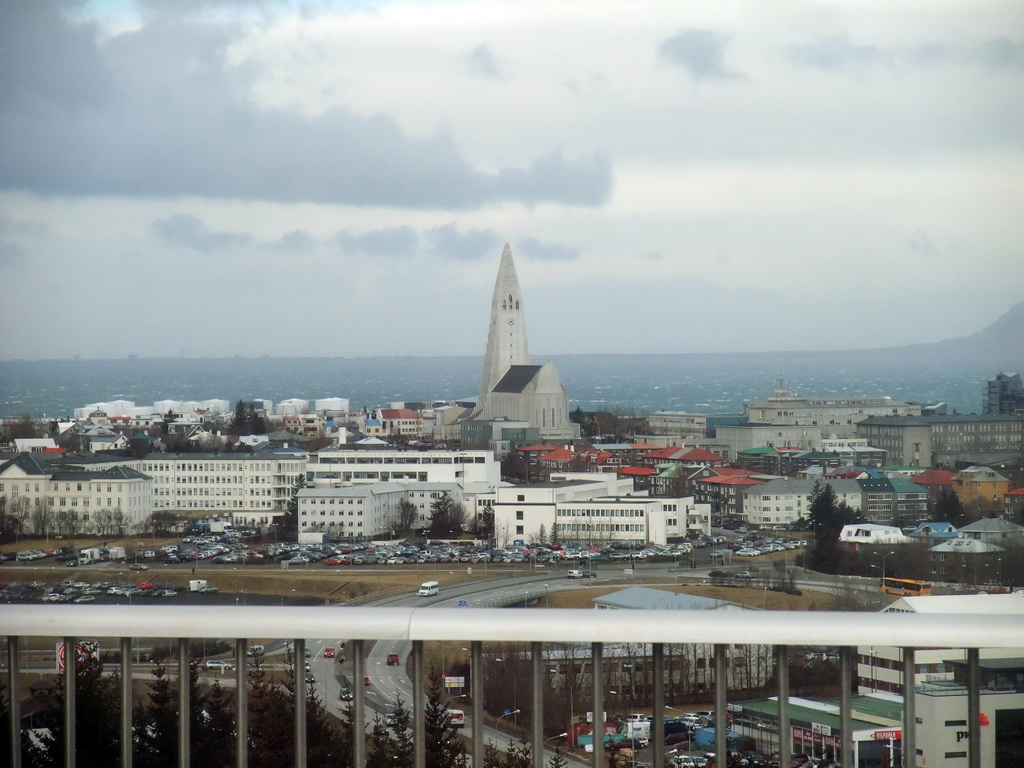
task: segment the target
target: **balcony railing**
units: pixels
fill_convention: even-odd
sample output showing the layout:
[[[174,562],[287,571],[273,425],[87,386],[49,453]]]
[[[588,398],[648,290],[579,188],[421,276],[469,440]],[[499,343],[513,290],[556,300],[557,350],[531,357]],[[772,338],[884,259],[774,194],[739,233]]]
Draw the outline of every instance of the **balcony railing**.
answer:
[[[716,755],[727,754],[727,649],[731,646],[773,646],[777,672],[778,734],[790,734],[788,652],[791,646],[839,647],[840,662],[840,761],[844,768],[852,765],[851,712],[853,660],[857,646],[895,646],[903,649],[903,755],[915,756],[915,712],[913,691],[915,648],[967,648],[967,707],[969,767],[981,766],[979,648],[1020,648],[1024,634],[1024,615],[929,615],[902,613],[767,612],[538,610],[353,607],[348,608],[120,606],[2,606],[0,620],[8,640],[8,694],[11,704],[11,734],[20,730],[21,654],[24,643],[34,638],[63,638],[67,649],[83,638],[119,638],[121,665],[121,756],[110,765],[132,766],[132,638],[177,640],[179,679],[187,679],[192,639],[233,637],[237,692],[236,763],[241,768],[248,766],[247,686],[249,638],[278,638],[294,642],[295,679],[301,686],[305,638],[332,637],[352,638],[348,648],[353,680],[360,681],[365,673],[365,651],[377,640],[399,640],[412,642],[412,720],[415,768],[425,767],[425,642],[456,641],[470,644],[470,683],[472,724],[483,724],[485,642],[522,642],[530,645],[533,716],[531,735],[534,768],[544,766],[543,693],[545,644],[589,643],[593,669],[603,669],[605,646],[622,643],[649,644],[654,681],[664,681],[666,645],[707,644],[713,648]],[[665,685],[654,685],[651,735],[654,766],[664,766]],[[74,713],[75,675],[64,675],[65,766],[75,767]],[[295,767],[305,768],[305,698],[295,696]],[[368,707],[363,686],[354,684],[354,734],[366,733]],[[179,717],[179,766],[189,767],[189,717]],[[591,677],[593,712],[604,712],[605,686],[603,674]],[[484,738],[474,738],[471,753],[474,767],[483,765]],[[594,738],[592,766],[604,766],[604,742]],[[365,739],[354,739],[355,766],[365,765]],[[789,739],[779,740],[780,765],[790,765]],[[20,768],[21,757],[17,739],[11,739],[10,765]],[[181,712],[189,711],[188,686],[181,686]]]

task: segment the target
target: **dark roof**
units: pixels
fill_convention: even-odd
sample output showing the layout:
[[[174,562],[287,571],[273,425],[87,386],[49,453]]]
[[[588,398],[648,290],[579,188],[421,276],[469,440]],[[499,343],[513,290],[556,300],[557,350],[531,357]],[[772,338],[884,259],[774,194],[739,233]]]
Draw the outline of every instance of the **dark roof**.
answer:
[[[521,393],[525,388],[534,378],[541,369],[542,366],[536,365],[512,365],[497,384],[493,387],[492,392],[501,393]]]
[[[899,426],[927,426],[939,424],[989,422],[1019,422],[1024,421],[1024,416],[1014,415],[984,414],[948,414],[946,415],[916,416],[875,416],[867,418],[857,423],[862,425]]]

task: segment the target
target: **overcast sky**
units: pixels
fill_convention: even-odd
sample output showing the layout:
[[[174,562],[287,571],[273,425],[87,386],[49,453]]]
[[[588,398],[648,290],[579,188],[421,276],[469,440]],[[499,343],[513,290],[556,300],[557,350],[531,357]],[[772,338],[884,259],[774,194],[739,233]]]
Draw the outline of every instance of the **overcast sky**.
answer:
[[[1018,0],[683,1],[521,0],[394,2],[135,0],[14,0],[0,3],[0,280],[3,292],[0,358],[274,355],[481,355],[501,244],[510,243],[518,265],[533,355],[599,352],[678,352],[859,348],[938,340],[978,331],[1024,297],[1024,5]]]

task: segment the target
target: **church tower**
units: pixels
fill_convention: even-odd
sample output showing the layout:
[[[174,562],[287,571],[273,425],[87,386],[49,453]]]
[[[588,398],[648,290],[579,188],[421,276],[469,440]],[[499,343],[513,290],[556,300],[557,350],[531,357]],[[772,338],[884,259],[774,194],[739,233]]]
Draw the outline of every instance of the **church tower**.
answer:
[[[512,365],[529,365],[530,361],[527,346],[523,300],[510,247],[506,242],[503,250],[493,293],[487,344],[477,410],[482,410],[486,407],[487,396]]]

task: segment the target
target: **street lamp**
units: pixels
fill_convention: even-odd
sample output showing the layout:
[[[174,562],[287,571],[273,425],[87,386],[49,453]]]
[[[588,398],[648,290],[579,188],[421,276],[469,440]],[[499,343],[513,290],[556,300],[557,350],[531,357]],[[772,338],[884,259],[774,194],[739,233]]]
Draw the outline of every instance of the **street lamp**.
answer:
[[[546,744],[550,741],[560,738],[568,736],[568,732],[563,732],[556,735],[545,739],[543,743]]]
[[[887,558],[895,553],[895,551],[891,551],[886,554],[881,556],[882,564],[881,570],[882,574],[882,583],[884,587],[886,577],[886,562]],[[876,552],[876,556],[878,556]]]
[[[496,723],[495,728],[498,729],[501,719],[510,716],[518,714],[521,710],[517,708],[513,710],[508,710],[498,717]]]

